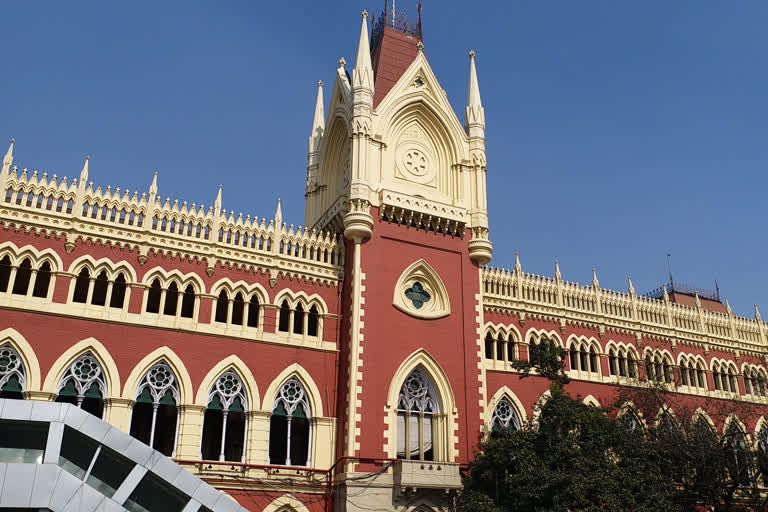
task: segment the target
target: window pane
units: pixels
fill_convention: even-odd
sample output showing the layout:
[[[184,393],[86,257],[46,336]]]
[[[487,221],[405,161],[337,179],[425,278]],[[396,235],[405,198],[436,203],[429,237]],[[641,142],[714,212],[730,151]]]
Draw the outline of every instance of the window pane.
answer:
[[[80,480],[84,478],[98,446],[98,442],[65,425],[58,464],[60,466]]]
[[[134,467],[135,463],[121,456],[116,452],[105,446],[102,446],[101,450],[88,478],[87,483],[105,495],[111,497],[119,487]]]
[[[0,420],[0,462],[31,463],[41,463],[46,445],[48,433],[48,423],[39,422],[13,421]]]
[[[124,508],[133,512],[179,512],[183,510],[190,498],[185,494],[158,477],[151,473],[147,473],[142,479],[124,504]]]

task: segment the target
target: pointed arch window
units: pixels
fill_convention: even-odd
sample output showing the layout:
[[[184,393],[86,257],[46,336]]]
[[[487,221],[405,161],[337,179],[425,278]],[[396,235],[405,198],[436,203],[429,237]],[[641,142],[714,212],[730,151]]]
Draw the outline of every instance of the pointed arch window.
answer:
[[[413,459],[430,461],[435,460],[434,447],[434,425],[435,415],[439,412],[436,391],[432,382],[422,369],[418,368],[411,372],[405,380],[401,388],[398,399],[397,424],[397,457],[403,459]]]
[[[764,422],[757,435],[757,464],[764,480],[768,479],[768,427]]]
[[[518,430],[520,427],[520,420],[516,410],[510,402],[510,401],[503,397],[499,402],[494,410],[493,416],[491,422],[491,429],[492,435],[509,430]]]
[[[96,278],[93,289],[91,300],[91,304],[99,306],[104,306],[106,303],[107,293],[109,284],[106,271],[101,271]]]
[[[149,313],[160,313],[160,305],[162,297],[162,288],[159,279],[155,278],[151,284],[148,295],[147,300],[146,311]]]
[[[10,257],[7,255],[0,259],[0,292],[6,292],[9,284],[11,271],[11,262]]]
[[[32,273],[32,266],[30,258],[25,258],[19,266],[17,270],[13,287],[12,294],[26,295],[29,285]]]
[[[270,464],[293,466],[309,466],[310,462],[309,458],[311,438],[311,408],[303,385],[293,376],[282,386],[274,403],[270,420],[269,459]]]
[[[307,332],[308,336],[317,337],[318,335],[319,318],[319,314],[317,306],[313,305],[310,309],[308,314],[307,321]]]
[[[9,345],[4,345],[0,347],[0,398],[15,399],[24,399],[25,376],[24,367],[21,358],[14,348]]]
[[[631,407],[624,411],[621,417],[621,423],[627,432],[633,432],[637,430],[641,425],[640,420],[635,410]]]
[[[75,283],[75,286],[73,294],[73,302],[83,303],[87,303],[88,294],[90,283],[90,273],[87,267],[84,267],[79,273]]]
[[[196,297],[195,290],[194,286],[190,284],[185,289],[182,300],[181,311],[180,316],[184,318],[193,318],[194,314],[195,305]]]
[[[725,441],[727,457],[727,466],[731,477],[742,485],[749,485],[750,481],[750,469],[749,465],[750,459],[747,449],[746,435],[741,428],[737,425],[736,421],[732,421],[727,430],[725,436]]]
[[[229,298],[226,290],[221,290],[218,296],[216,304],[215,321],[219,323],[227,323],[228,312],[229,302]]]
[[[124,304],[126,289],[126,279],[123,273],[121,271],[116,278],[113,284],[112,291],[110,299],[110,307],[113,308],[122,309]]]
[[[174,373],[167,363],[161,361],[150,368],[139,384],[136,395],[136,401],[133,407],[130,430],[130,435],[166,455],[171,456],[175,455],[176,440],[178,432],[178,416],[179,390],[177,380]]]
[[[296,307],[294,312],[293,331],[294,334],[303,334],[304,324],[304,307],[300,302]]]
[[[33,290],[33,296],[43,298],[47,297],[51,278],[51,267],[50,263],[46,261],[41,265],[36,274],[34,287]]]
[[[248,327],[258,327],[259,321],[260,308],[258,296],[255,293],[251,298],[248,307],[247,323]]]
[[[165,298],[165,302],[163,310],[163,314],[169,316],[176,316],[178,307],[179,291],[178,284],[174,281],[175,282],[171,282],[166,291]]]
[[[103,418],[106,392],[106,382],[103,370],[99,361],[89,352],[78,357],[65,372],[60,381],[57,390],[56,402],[71,403],[99,418]]]
[[[245,447],[247,427],[246,422],[247,402],[242,381],[234,371],[230,370],[220,376],[210,391],[207,409],[204,416],[201,455],[204,460],[213,460],[237,462],[245,462]]]
[[[291,310],[287,300],[284,300],[281,305],[280,309],[279,318],[279,324],[278,329],[282,332],[289,332],[290,322]]]
[[[232,305],[232,309],[231,324],[240,326],[243,325],[244,314],[245,310],[245,304],[242,293],[240,292],[235,294]]]

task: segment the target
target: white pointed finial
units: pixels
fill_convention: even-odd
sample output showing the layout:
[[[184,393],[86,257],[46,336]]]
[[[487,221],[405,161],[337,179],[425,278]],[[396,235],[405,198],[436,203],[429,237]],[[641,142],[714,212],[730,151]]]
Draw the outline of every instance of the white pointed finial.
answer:
[[[362,22],[355,67],[353,71],[352,84],[354,88],[362,88],[368,90],[369,92],[373,90],[373,72],[371,60],[367,22],[367,11],[362,11]]]
[[[631,277],[630,275],[627,276],[628,280],[628,291],[631,295],[635,295],[635,289],[632,282]]]
[[[557,258],[555,261],[555,276],[558,281],[561,280],[561,274],[559,264],[559,262]]]
[[[593,287],[598,288],[599,288],[599,282],[597,278],[596,272],[596,268],[594,266],[592,269],[592,275],[593,273],[592,279],[592,283]]]
[[[341,57],[338,62],[339,66],[339,68],[343,70],[346,64],[346,61],[344,57]]]
[[[318,151],[320,141],[323,135],[325,126],[323,83],[321,79],[317,85],[316,104],[313,119],[312,129],[309,140],[309,151],[310,153]]]
[[[89,155],[85,157],[84,165],[81,171],[79,180],[79,184],[82,188],[88,180],[89,170],[89,163],[90,157]]]
[[[276,230],[281,228],[283,223],[282,220],[281,200],[278,198],[276,211],[274,216],[275,222],[275,226]]]
[[[729,315],[733,313],[727,298],[726,296],[724,299],[726,310]]]
[[[151,183],[149,191],[150,195],[156,195],[157,193],[157,180],[158,172],[156,171],[155,170],[154,174],[152,183]]]
[[[665,302],[667,302],[669,301],[669,297],[667,289],[666,284],[663,285],[663,298]]]
[[[516,251],[515,254],[515,271],[517,272],[521,272],[521,265],[518,251]]]
[[[2,167],[2,174],[8,173],[10,169],[13,162],[13,152],[15,141],[15,139],[11,138],[8,150],[3,160]]]
[[[469,53],[470,61],[470,72],[465,115],[465,129],[470,137],[478,137],[483,138],[485,126],[484,110],[481,99],[475,61],[475,53],[472,49]]]
[[[223,186],[221,183],[218,187],[218,189],[217,196],[214,205],[214,210],[216,215],[220,214],[222,207],[222,192]]]
[[[702,307],[699,295],[696,291],[695,296],[695,301],[696,307],[700,309]]]
[[[757,304],[754,304],[755,319],[759,321],[761,321],[761,316]]]

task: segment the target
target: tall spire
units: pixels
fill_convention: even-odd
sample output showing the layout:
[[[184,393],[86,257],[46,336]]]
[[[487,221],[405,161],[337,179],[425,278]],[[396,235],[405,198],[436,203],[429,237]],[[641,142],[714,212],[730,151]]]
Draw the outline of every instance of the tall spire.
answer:
[[[79,181],[79,186],[84,188],[87,183],[89,174],[89,164],[90,156],[86,156],[85,159],[84,165],[81,171]]]
[[[153,180],[150,186],[149,190],[150,198],[150,202],[152,202],[157,193],[157,179],[158,173],[156,170],[154,173]]]
[[[13,151],[14,147],[15,139],[11,138],[9,148],[3,160],[2,166],[2,170],[1,174],[6,174],[8,173],[13,162]]]
[[[222,193],[223,185],[220,184],[218,187],[218,191],[216,199],[214,205],[214,211],[215,215],[219,215],[221,213],[222,205]]]
[[[519,273],[522,271],[521,263],[520,262],[519,255],[518,251],[515,251],[515,271]]]
[[[555,261],[555,276],[556,280],[560,281],[562,278],[560,270],[558,258]]]
[[[470,61],[470,73],[468,89],[467,102],[465,114],[465,129],[470,137],[475,137],[484,138],[485,125],[484,110],[482,105],[475,62],[475,53],[472,49],[469,53]]]
[[[372,96],[374,83],[373,76],[373,69],[371,61],[367,20],[368,15],[367,11],[362,11],[362,21],[360,37],[356,62],[352,80],[353,88],[367,88]]]
[[[276,211],[274,221],[275,219],[275,226],[276,230],[281,228],[283,223],[282,220],[281,200],[278,198]]]
[[[635,289],[632,282],[631,277],[630,275],[627,276],[628,282],[628,293],[632,294],[630,295],[635,295]]]
[[[596,268],[594,266],[592,269],[592,275],[593,273],[592,280],[592,286],[595,288],[599,288],[599,283],[596,272]]]
[[[325,126],[324,101],[323,92],[323,83],[321,79],[317,85],[317,94],[311,134],[309,140],[309,151],[310,153],[318,151],[320,141],[323,135]]]

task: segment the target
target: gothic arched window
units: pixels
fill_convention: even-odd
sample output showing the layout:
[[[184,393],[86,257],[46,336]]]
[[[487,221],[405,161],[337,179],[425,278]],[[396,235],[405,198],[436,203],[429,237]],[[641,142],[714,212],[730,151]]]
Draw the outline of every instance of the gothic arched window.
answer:
[[[51,278],[51,266],[49,262],[44,262],[37,271],[33,291],[33,296],[43,298],[47,297]]]
[[[109,307],[113,308],[122,309],[124,303],[126,291],[126,280],[124,275],[121,271],[116,278],[113,284]]]
[[[177,380],[171,368],[164,362],[159,362],[150,368],[139,384],[136,395],[136,401],[133,407],[130,430],[130,435],[143,442],[167,456],[171,456],[175,453],[176,439],[178,424],[178,414],[179,392]]]
[[[621,423],[625,429],[629,432],[633,432],[637,430],[641,425],[640,420],[635,410],[630,407],[625,410],[621,416]]]
[[[14,348],[9,345],[0,346],[0,398],[17,399],[24,399],[23,393],[25,385],[25,378],[24,367],[21,358]]]
[[[248,306],[247,323],[247,327],[258,327],[259,319],[259,301],[258,297],[255,293],[251,298]]]
[[[732,421],[726,432],[725,437],[726,451],[728,456],[727,461],[727,465],[731,478],[739,482],[740,485],[748,485],[750,481],[749,455],[747,449],[746,435],[738,425],[736,421]]]
[[[103,418],[106,392],[106,383],[103,370],[97,359],[89,352],[78,357],[65,372],[60,381],[57,390],[56,402],[70,403],[75,405],[99,418]]]
[[[311,435],[311,412],[308,398],[303,386],[296,378],[292,377],[282,386],[274,403],[270,424],[269,451],[269,464],[296,466],[308,466],[310,462],[309,458]]]
[[[491,434],[508,430],[518,430],[520,427],[520,421],[517,412],[510,402],[506,399],[501,399],[495,408],[491,422]]]
[[[229,300],[228,294],[226,290],[221,290],[218,296],[216,303],[215,321],[221,323],[227,323]]]
[[[32,273],[32,265],[29,258],[25,258],[19,266],[17,270],[12,292],[13,294],[26,295],[29,285]]]
[[[10,278],[11,270],[11,262],[10,257],[6,255],[0,261],[0,292],[6,292],[8,287]]]
[[[73,295],[73,302],[83,303],[87,302],[88,293],[90,285],[90,273],[87,267],[84,267],[79,273],[76,279]]]
[[[180,316],[184,318],[193,318],[194,314],[196,295],[194,286],[190,284],[185,289],[183,296]]]
[[[279,317],[279,321],[278,330],[282,332],[289,332],[291,310],[287,300],[284,300],[280,308]]]
[[[411,372],[405,380],[401,388],[398,400],[397,427],[397,457],[403,459],[434,460],[434,416],[439,412],[436,392],[433,383],[421,369],[417,368]]]
[[[764,480],[768,479],[768,427],[764,423],[757,434],[757,463]]]
[[[245,447],[247,403],[242,382],[238,375],[232,370],[228,370],[219,377],[210,392],[207,408],[204,418],[201,451],[202,459],[207,460],[213,460],[237,462],[245,462]]]

